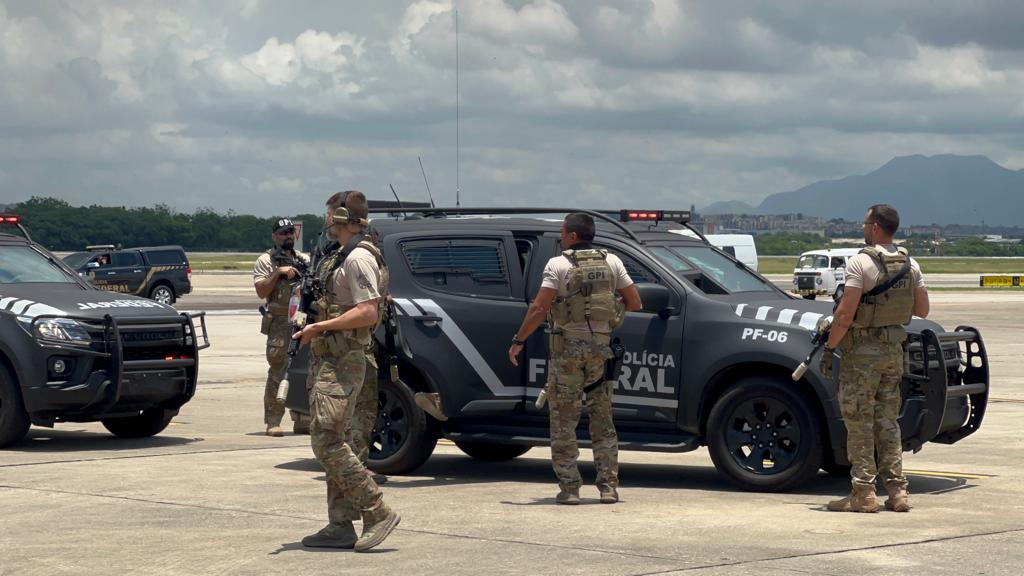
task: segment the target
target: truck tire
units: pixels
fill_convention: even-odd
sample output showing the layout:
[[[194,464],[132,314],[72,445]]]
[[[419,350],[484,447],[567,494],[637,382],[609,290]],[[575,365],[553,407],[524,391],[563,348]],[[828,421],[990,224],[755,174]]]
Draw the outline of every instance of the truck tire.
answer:
[[[17,382],[4,365],[0,362],[0,448],[10,446],[19,442],[25,437],[30,427],[30,419],[24,407]]]
[[[512,460],[524,454],[530,450],[531,446],[501,444],[486,442],[460,440],[455,442],[456,446],[467,455],[478,460],[490,462],[498,462]]]
[[[119,438],[141,438],[153,436],[163,431],[177,414],[177,410],[169,410],[159,407],[154,407],[141,412],[138,416],[101,419],[101,422],[106,429]]]
[[[814,477],[822,465],[823,448],[818,415],[806,397],[790,383],[772,377],[754,376],[739,381],[716,402],[710,413],[706,434],[710,455],[718,471],[729,480],[745,489],[756,491],[784,491],[794,488]]]
[[[415,405],[413,392],[404,382],[380,382],[379,387],[379,408],[370,443],[370,452],[367,464],[370,469],[381,474],[402,474],[410,472],[421,466],[431,456],[439,437],[439,429],[436,422]]]
[[[174,290],[166,284],[161,283],[153,287],[150,292],[149,297],[150,299],[165,305],[172,305],[175,301],[175,297]]]

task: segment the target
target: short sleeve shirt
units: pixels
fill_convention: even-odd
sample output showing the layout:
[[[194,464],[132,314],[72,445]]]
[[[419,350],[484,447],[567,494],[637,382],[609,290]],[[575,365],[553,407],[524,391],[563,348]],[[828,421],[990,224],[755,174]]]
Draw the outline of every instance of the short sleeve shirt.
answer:
[[[375,256],[365,248],[357,247],[346,258],[344,264],[334,272],[333,283],[334,303],[343,306],[354,306],[364,302],[381,298],[378,288],[381,274]]]
[[[565,297],[568,293],[569,273],[573,267],[572,262],[562,254],[549,260],[544,269],[542,279],[541,287],[556,289],[559,297]],[[608,253],[605,260],[616,279],[615,288],[618,292],[634,283],[628,274],[620,258],[614,254]],[[588,333],[592,328],[595,333],[609,334],[611,329],[607,322],[591,322],[590,326],[585,322],[571,322],[564,326],[565,331]]]
[[[254,265],[253,274],[254,283],[259,282],[268,278],[273,274],[276,269],[272,262],[271,255],[269,252],[263,252],[258,258]],[[307,264],[309,263],[309,256],[299,251],[295,251],[296,256]]]
[[[879,284],[879,279],[881,275],[877,262],[867,253],[859,253],[847,261],[845,285],[852,288],[860,288],[865,292],[869,291]],[[911,267],[910,271],[915,289],[926,287],[920,267],[917,261],[911,258]],[[897,252],[894,245],[878,245],[874,247],[886,255],[896,256]]]

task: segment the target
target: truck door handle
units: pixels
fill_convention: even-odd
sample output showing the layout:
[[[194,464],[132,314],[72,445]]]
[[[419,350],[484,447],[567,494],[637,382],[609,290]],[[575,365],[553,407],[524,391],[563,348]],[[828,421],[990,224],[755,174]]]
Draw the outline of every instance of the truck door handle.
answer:
[[[107,272],[107,275],[114,275],[117,273],[114,271],[111,271]]]
[[[417,316],[412,316],[413,321],[422,322],[426,326],[433,326],[437,323],[442,321],[441,317],[434,315],[421,315]]]

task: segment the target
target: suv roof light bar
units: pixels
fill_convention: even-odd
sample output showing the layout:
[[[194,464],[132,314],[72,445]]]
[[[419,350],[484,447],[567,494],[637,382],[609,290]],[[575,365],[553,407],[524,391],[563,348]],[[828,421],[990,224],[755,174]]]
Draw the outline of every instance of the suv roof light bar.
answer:
[[[0,213],[0,225],[9,225],[16,226],[21,232],[27,240],[32,241],[28,232],[21,223],[21,217],[15,214],[5,213]]]
[[[644,243],[635,233],[624,225],[619,219],[611,217],[607,211],[599,211],[575,208],[541,208],[537,207],[519,208],[498,207],[492,208],[467,208],[463,207],[449,208],[411,208],[403,205],[402,212],[409,212],[420,213],[427,216],[456,215],[515,215],[569,213],[578,212],[587,214],[597,219],[608,223],[614,226],[627,236],[639,243]],[[394,212],[394,209],[370,207],[369,213],[387,213]],[[618,215],[618,211],[611,213]]]

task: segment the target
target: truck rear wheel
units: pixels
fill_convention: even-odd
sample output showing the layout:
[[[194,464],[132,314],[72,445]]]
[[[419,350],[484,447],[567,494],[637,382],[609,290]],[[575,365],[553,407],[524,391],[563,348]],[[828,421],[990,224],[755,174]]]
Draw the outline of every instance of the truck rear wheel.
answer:
[[[165,284],[159,284],[152,288],[149,297],[150,299],[165,305],[172,305],[175,301],[175,297],[173,289],[169,286]]]
[[[818,415],[804,396],[790,384],[771,377],[756,376],[740,381],[716,402],[709,416],[707,438],[710,454],[718,471],[731,481],[745,489],[759,491],[783,491],[791,489],[814,477],[822,465],[822,444]]]
[[[439,430],[436,422],[415,405],[413,392],[404,382],[380,382],[378,393],[378,414],[371,436],[369,457],[367,466],[376,472],[384,474],[401,474],[410,472],[421,466],[431,456],[439,437]]]
[[[119,438],[140,438],[153,436],[163,431],[177,414],[177,410],[169,410],[159,407],[154,407],[141,412],[138,416],[110,418],[102,419],[102,423],[105,428]]]
[[[466,454],[475,459],[483,461],[496,462],[512,460],[526,453],[531,448],[530,446],[502,444],[486,442],[460,440],[455,442],[456,446]]]
[[[31,423],[28,415],[24,408],[19,389],[17,383],[6,367],[0,364],[0,448],[12,445],[22,440],[28,432]]]

